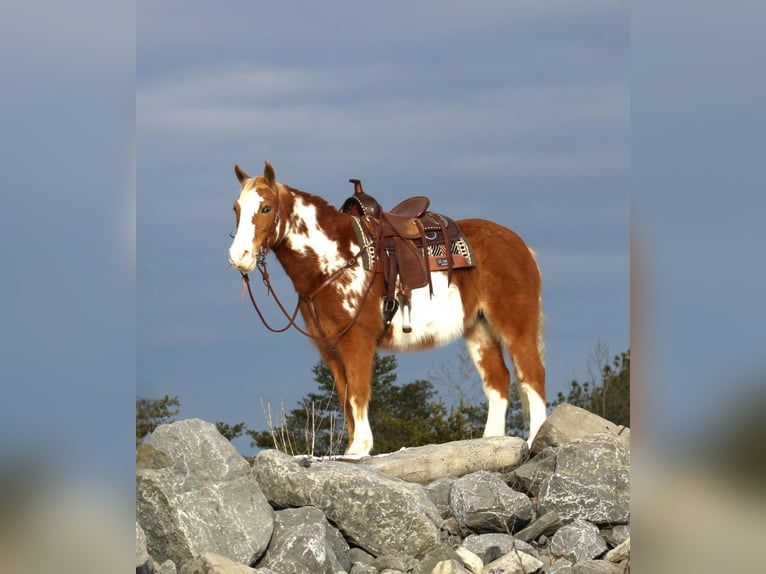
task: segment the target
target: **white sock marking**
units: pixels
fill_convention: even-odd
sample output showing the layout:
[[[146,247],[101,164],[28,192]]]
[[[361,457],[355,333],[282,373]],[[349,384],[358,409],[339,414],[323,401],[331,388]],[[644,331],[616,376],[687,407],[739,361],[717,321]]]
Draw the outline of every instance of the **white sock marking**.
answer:
[[[508,400],[501,397],[499,392],[491,388],[484,390],[488,400],[488,415],[483,437],[504,436],[506,429],[506,415],[508,404]]]
[[[346,453],[348,455],[359,455],[364,456],[368,455],[373,445],[373,438],[371,429],[367,415],[367,407],[359,408],[352,398],[350,402],[352,409],[354,424],[354,438]]]
[[[542,424],[545,420],[547,416],[545,403],[539,395],[526,383],[519,384],[519,390],[525,412],[529,415],[529,426],[530,430],[527,442],[530,447]]]

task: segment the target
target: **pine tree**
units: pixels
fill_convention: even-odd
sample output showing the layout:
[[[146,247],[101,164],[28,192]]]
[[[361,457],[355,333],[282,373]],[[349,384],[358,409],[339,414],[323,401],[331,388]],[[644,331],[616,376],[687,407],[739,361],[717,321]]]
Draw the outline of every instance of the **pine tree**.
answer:
[[[159,425],[173,422],[173,417],[178,414],[180,407],[180,399],[176,396],[170,397],[166,394],[164,398],[158,399],[152,399],[145,397],[140,397],[136,399],[136,447],[138,447],[146,436],[155,430]],[[171,407],[176,407],[175,410]]]

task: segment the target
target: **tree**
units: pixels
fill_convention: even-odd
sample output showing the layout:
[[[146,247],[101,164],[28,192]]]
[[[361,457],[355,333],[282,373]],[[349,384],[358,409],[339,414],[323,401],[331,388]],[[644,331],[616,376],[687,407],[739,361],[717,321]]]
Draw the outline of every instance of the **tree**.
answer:
[[[436,390],[430,381],[418,380],[402,385],[396,385],[397,358],[393,355],[374,356],[372,379],[372,394],[368,410],[368,415],[375,439],[375,452],[391,452],[401,448],[481,436],[481,430],[477,435],[476,422],[481,410],[463,401],[448,408],[443,401],[435,399]],[[345,449],[347,437],[342,408],[338,401],[332,374],[327,364],[320,360],[313,368],[314,377],[319,386],[319,392],[311,392],[300,402],[300,406],[286,413],[282,407],[279,425],[274,425],[270,407],[266,408],[270,429],[259,431],[248,430],[253,446],[265,448],[278,448],[292,454],[328,455],[341,453]]]
[[[232,425],[219,421],[215,423],[216,428],[221,435],[230,441],[242,435],[245,430],[246,423],[242,422]]]
[[[159,425],[173,422],[172,418],[178,414],[180,407],[180,399],[176,396],[172,397],[166,396],[158,400],[145,397],[139,397],[136,401],[136,448],[140,445],[146,435],[154,431]],[[176,407],[174,411],[171,407]]]
[[[609,353],[607,347],[599,340],[588,360],[588,380],[581,383],[574,378],[570,383],[568,393],[559,392],[557,398],[550,406],[555,406],[564,402],[583,408],[601,416],[618,425],[630,426],[630,349],[613,357],[610,364],[608,357]]]

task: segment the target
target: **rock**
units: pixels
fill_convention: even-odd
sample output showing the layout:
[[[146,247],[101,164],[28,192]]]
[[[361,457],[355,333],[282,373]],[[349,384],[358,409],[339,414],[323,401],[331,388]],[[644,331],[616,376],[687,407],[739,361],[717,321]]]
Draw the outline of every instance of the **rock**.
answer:
[[[573,564],[571,561],[564,559],[560,559],[555,562],[551,563],[551,565],[545,570],[546,574],[573,574]]]
[[[428,484],[424,487],[429,497],[439,510],[442,517],[446,519],[450,516],[449,499],[449,494],[453,483],[457,479],[453,477],[442,477]]]
[[[549,477],[555,471],[557,449],[552,447],[546,447],[539,454],[523,464],[516,469],[509,475],[508,482],[512,485],[514,489],[522,491],[531,496],[537,496],[541,485],[544,479]]]
[[[533,522],[519,532],[515,533],[514,538],[527,542],[537,539],[547,533],[552,533],[561,526],[563,522],[557,512],[553,511],[549,511],[539,517]]]
[[[573,568],[573,574],[622,574],[625,572],[625,568],[615,564],[601,560],[587,560],[575,564]]]
[[[439,562],[429,571],[423,571],[423,574],[470,574],[468,570],[463,565],[461,561],[452,559]]]
[[[264,450],[257,455],[253,472],[268,499],[278,507],[314,506],[323,511],[327,518],[341,530],[349,542],[377,556],[386,554],[395,555],[401,553],[419,558],[437,546],[440,539],[440,527],[442,520],[437,509],[428,497],[422,486],[403,481],[363,465],[329,461],[302,466],[295,458],[274,450]]]
[[[628,428],[616,425],[608,420],[586,410],[566,403],[561,403],[553,409],[540,428],[533,442],[531,449],[532,454],[540,453],[544,448],[558,446],[571,440],[599,433],[613,433],[621,437],[628,452],[630,451],[630,433]]]
[[[256,570],[245,565],[231,560],[229,558],[210,552],[206,552],[186,562],[180,569],[179,574],[255,574]]]
[[[483,574],[528,574],[536,572],[544,563],[536,558],[523,552],[514,550],[508,553],[494,561],[484,566]]]
[[[419,565],[414,570],[414,574],[430,574],[435,571],[439,564],[446,564],[440,567],[442,572],[453,572],[452,567],[449,563],[455,562],[460,566],[461,570],[455,570],[454,572],[464,572],[462,560],[459,555],[452,549],[444,545],[441,545],[430,552],[421,560]]]
[[[450,493],[450,510],[462,528],[475,532],[502,532],[518,530],[531,520],[533,509],[532,504],[527,496],[508,487],[497,474],[484,471],[479,471],[460,478],[453,483]]]
[[[390,556],[392,555],[385,555],[376,558],[369,564],[382,572],[386,570],[393,570],[407,572],[414,570],[418,565],[418,561],[408,556],[404,555]]]
[[[205,552],[219,554],[237,562],[252,564],[264,551],[271,537],[273,525],[272,510],[257,483],[251,475],[249,465],[230,442],[218,433],[214,425],[197,419],[192,419],[159,426],[137,452],[136,493],[136,514],[146,534],[148,551],[158,561],[171,560],[180,565]]]
[[[151,574],[153,570],[153,561],[148,553],[145,533],[137,521],[136,522],[136,570],[137,574]]]
[[[349,559],[352,565],[356,563],[360,563],[366,565],[371,564],[375,557],[360,548],[351,548],[349,552]]]
[[[524,542],[520,541],[509,535],[497,533],[472,535],[465,538],[461,547],[476,555],[485,564],[491,562],[504,555],[514,550],[518,550],[531,554],[535,552],[534,548],[530,545]]]
[[[379,573],[378,569],[368,564],[355,563],[349,572],[349,574],[377,574]]]
[[[461,559],[464,566],[473,574],[482,574],[484,563],[478,555],[463,546],[458,546],[455,551]]]
[[[630,555],[630,538],[628,538],[620,544],[611,550],[607,552],[604,558],[608,561],[617,563],[629,559]]]
[[[296,509],[287,509],[275,512],[273,537],[266,552],[256,565],[269,568],[279,573],[308,572],[315,574],[332,574],[338,571],[348,571],[351,566],[348,546],[339,531],[328,523],[325,516],[318,508],[304,507]]]
[[[606,529],[601,532],[607,543],[611,547],[616,547],[630,537],[630,530],[628,525],[617,525],[612,528]]]
[[[585,560],[590,560],[602,554],[607,550],[607,546],[597,527],[593,524],[577,518],[571,523],[560,528],[551,539],[550,550],[552,556],[563,557],[576,563]]]
[[[517,437],[500,436],[449,442],[441,444],[409,448],[390,454],[364,459],[361,463],[406,481],[422,484],[427,484],[439,478],[448,476],[459,477],[481,470],[494,471],[509,471],[520,465],[528,454],[526,440]]]
[[[167,561],[163,562],[156,574],[177,574],[176,564],[170,560],[165,560]]]
[[[630,516],[630,466],[628,454],[618,436],[613,434],[600,434],[577,439],[558,447],[555,472],[542,482],[536,507],[541,514],[555,510],[563,519],[579,518],[598,524],[614,524],[627,523]]]

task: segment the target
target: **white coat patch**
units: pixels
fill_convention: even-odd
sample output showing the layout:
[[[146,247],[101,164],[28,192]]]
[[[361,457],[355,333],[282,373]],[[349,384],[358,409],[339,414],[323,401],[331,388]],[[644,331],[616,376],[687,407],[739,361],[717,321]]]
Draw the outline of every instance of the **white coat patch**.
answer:
[[[455,284],[448,285],[447,272],[440,272],[431,274],[434,295],[430,298],[428,286],[413,290],[411,296],[411,333],[402,332],[402,314],[401,309],[397,312],[389,329],[393,339],[386,346],[392,351],[406,351],[421,348],[423,342],[432,339],[436,346],[446,345],[462,335],[464,327],[464,311],[459,290]]]

